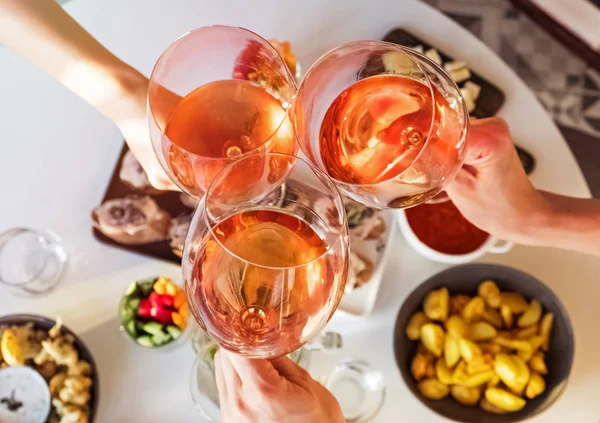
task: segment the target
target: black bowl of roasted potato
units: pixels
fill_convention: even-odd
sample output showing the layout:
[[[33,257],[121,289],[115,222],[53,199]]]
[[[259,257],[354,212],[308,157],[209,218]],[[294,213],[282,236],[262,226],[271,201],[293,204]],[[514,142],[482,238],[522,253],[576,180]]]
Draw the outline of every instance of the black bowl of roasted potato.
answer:
[[[29,314],[14,314],[0,317],[0,372],[6,368],[27,366],[39,373],[48,386],[51,401],[46,422],[51,423],[69,422],[78,423],[90,423],[94,421],[98,405],[99,395],[98,371],[91,353],[80,338],[63,324],[60,318],[54,320],[41,316]],[[12,398],[4,398],[5,403],[11,402]],[[20,411],[15,408],[15,414]]]
[[[448,269],[435,275],[416,288],[403,303],[397,318],[394,335],[394,354],[402,376],[408,387],[425,406],[444,417],[460,422],[483,422],[496,423],[519,422],[539,414],[548,409],[560,396],[566,387],[574,355],[574,334],[569,317],[563,304],[549,288],[533,277],[516,269],[494,264],[469,264]]]

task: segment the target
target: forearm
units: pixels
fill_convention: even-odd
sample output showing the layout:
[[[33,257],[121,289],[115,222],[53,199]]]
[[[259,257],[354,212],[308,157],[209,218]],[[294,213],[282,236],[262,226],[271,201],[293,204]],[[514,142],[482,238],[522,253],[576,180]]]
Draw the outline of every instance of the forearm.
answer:
[[[118,121],[123,113],[121,104],[127,90],[138,80],[143,81],[143,77],[108,51],[60,7],[55,0],[0,0],[0,43],[4,44],[55,78],[67,87],[114,121]]]
[[[582,199],[563,196],[546,192],[541,192],[549,205],[548,210],[536,217],[527,230],[530,244],[571,250],[600,256],[600,200]]]

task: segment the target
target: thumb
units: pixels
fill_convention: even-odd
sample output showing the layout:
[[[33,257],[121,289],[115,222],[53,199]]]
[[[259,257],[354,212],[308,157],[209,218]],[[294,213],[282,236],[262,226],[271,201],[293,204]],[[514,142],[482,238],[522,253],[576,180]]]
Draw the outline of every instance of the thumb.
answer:
[[[309,373],[303,368],[296,363],[287,356],[283,356],[271,360],[271,364],[281,377],[286,379],[293,383],[299,384],[300,383],[308,378],[311,378]]]
[[[492,117],[494,118],[480,119],[471,121],[467,137],[467,154],[465,160],[466,165],[478,167],[493,162],[500,160],[509,152],[514,149],[514,146],[507,123],[502,118]]]
[[[281,380],[279,374],[270,361],[263,359],[251,359],[235,354],[223,350],[223,353],[226,354],[233,367],[239,376],[242,384],[267,384],[271,385],[275,384]]]

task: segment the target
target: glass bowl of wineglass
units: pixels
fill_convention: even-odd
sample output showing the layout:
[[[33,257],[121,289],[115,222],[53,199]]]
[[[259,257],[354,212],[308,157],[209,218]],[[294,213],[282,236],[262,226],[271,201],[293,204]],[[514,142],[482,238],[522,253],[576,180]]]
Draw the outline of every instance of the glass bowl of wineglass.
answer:
[[[301,158],[276,153],[247,156],[235,161],[216,175],[195,212],[187,237],[182,266],[190,311],[212,339],[222,348],[252,358],[272,358],[284,355],[298,349],[318,335],[335,311],[343,294],[348,270],[348,231],[342,199],[335,185],[327,175]]]
[[[377,41],[360,41],[346,44],[331,51],[322,57],[309,69],[300,85],[293,107],[292,121],[300,147],[314,165],[325,171],[345,194],[360,203],[379,208],[405,208],[425,202],[438,195],[459,170],[464,160],[468,117],[467,108],[457,85],[443,69],[426,57],[411,49],[390,43]]]
[[[234,160],[251,153],[274,152],[293,154],[297,151],[288,111],[297,88],[295,78],[275,48],[267,41],[251,31],[239,27],[211,26],[191,31],[177,39],[159,58],[153,69],[148,88],[148,118],[153,146],[160,163],[171,178],[183,191],[197,198],[201,198],[215,174]]]

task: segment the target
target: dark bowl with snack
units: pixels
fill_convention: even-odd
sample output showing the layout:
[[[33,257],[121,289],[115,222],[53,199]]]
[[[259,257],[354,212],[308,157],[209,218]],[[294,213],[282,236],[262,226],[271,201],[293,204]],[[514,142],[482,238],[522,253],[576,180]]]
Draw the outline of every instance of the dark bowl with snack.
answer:
[[[29,314],[14,314],[0,317],[0,376],[4,370],[14,370],[26,366],[38,372],[48,385],[52,401],[51,407],[47,422],[71,421],[79,423],[90,423],[94,421],[98,406],[99,396],[99,386],[98,371],[92,355],[81,339],[58,319],[57,321],[41,316]],[[2,403],[8,409],[15,398],[3,398]],[[18,406],[26,405],[27,401],[18,401]]]
[[[561,395],[566,387],[574,356],[574,339],[573,330],[567,311],[557,296],[545,285],[533,277],[516,269],[494,264],[469,264],[448,269],[433,276],[418,286],[405,300],[398,314],[394,334],[394,355],[403,379],[413,394],[429,409],[442,416],[458,422],[483,422],[498,423],[519,422],[537,415],[548,409]]]

